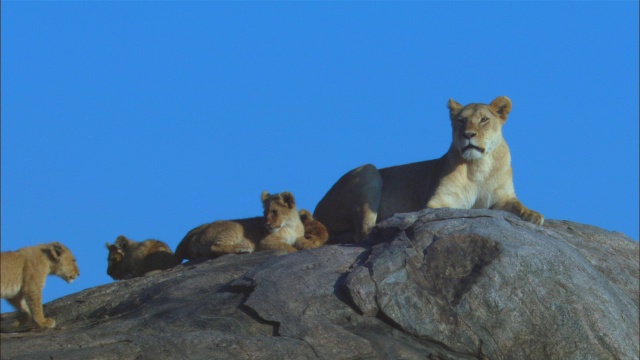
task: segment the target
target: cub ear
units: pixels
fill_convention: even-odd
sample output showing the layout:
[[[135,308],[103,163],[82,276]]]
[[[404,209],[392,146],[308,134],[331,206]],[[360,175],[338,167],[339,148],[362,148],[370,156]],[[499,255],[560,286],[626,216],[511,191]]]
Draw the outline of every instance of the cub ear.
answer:
[[[282,192],[280,195],[281,198],[284,202],[289,208],[294,208],[295,206],[295,200],[293,195],[289,192]]]
[[[452,120],[455,115],[463,106],[451,98],[450,98],[448,102],[447,106],[450,111],[450,117]]]
[[[60,243],[56,242],[54,242],[49,244],[45,247],[41,249],[41,251],[51,258],[54,262],[60,261],[59,260],[59,259],[64,250],[63,249]]]
[[[269,192],[265,190],[261,193],[261,201],[263,202],[265,201],[271,196]]]
[[[313,219],[311,213],[307,210],[303,209],[299,211],[299,216],[301,220],[301,221],[306,222],[304,221],[309,221]]]
[[[123,250],[125,250],[129,247],[130,241],[129,239],[122,235],[118,236],[115,242],[115,246]]]
[[[511,110],[512,106],[511,100],[505,96],[499,96],[490,103],[489,107],[498,114],[503,121],[506,121],[509,114]]]
[[[51,244],[52,246],[52,248],[56,256],[56,257],[60,257],[63,254],[64,250],[63,246],[59,242],[55,242]]]

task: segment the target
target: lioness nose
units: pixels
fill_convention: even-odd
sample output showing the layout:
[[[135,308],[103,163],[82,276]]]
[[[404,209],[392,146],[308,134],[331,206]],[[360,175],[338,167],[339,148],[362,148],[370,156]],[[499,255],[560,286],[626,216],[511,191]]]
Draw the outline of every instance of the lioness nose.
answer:
[[[465,132],[464,135],[465,138],[470,139],[476,136],[477,134],[477,132]]]

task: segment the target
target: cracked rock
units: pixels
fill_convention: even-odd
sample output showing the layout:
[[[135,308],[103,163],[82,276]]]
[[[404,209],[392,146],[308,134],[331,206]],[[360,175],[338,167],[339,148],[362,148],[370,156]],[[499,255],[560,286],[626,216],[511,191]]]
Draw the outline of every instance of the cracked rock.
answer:
[[[223,256],[216,259],[188,263],[151,275],[92,288],[45,304],[44,312],[58,321],[57,329],[6,332],[14,313],[2,314],[1,359],[178,359],[533,359],[626,359],[638,357],[638,244],[624,235],[581,224],[547,219],[543,228],[524,222],[510,214],[501,211],[438,209],[397,215],[381,223],[367,243],[347,245],[330,245],[282,256],[269,252]]]

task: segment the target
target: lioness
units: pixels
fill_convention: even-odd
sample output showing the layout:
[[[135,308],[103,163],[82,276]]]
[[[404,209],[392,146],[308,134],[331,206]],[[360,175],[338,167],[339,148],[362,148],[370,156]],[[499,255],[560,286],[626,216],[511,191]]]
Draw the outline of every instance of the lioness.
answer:
[[[48,244],[43,244],[22,248],[16,251],[2,252],[0,256],[1,270],[1,297],[7,300],[19,312],[18,323],[13,325],[20,325],[26,322],[31,316],[39,328],[53,328],[56,324],[54,319],[44,317],[42,305],[42,293],[47,275],[56,275],[70,283],[80,274],[75,258],[69,249],[59,242],[53,242]]]
[[[304,226],[304,237],[298,238],[293,246],[299,250],[315,248],[322,246],[329,240],[329,234],[327,228],[322,223],[315,219],[313,217],[309,211],[304,209],[299,211],[299,216]]]
[[[167,244],[161,241],[152,239],[139,242],[129,239],[122,235],[118,236],[114,245],[107,243],[106,246],[109,251],[107,274],[111,276],[114,280],[120,280],[140,277],[150,272],[160,270],[165,270],[178,264],[172,251]]]
[[[510,152],[501,130],[513,105],[508,97],[499,96],[488,105],[475,103],[463,106],[450,98],[448,105],[453,133],[453,141],[447,153],[438,159],[378,169],[369,164],[352,170],[339,179],[319,203],[313,216],[325,224],[337,242],[360,241],[368,235],[375,224],[397,213],[417,211],[426,208],[484,208],[505,210],[535,224],[542,225],[544,219],[542,215],[525,207],[516,197],[513,184]]]
[[[185,259],[190,260],[209,257],[215,257],[226,254],[250,253],[257,250],[265,250],[278,249],[290,252],[297,251],[292,245],[299,238],[304,236],[304,228],[298,216],[294,196],[289,192],[283,192],[279,194],[272,195],[263,190],[261,197],[263,208],[263,216],[236,220],[223,220],[201,225],[188,232],[176,249],[175,254],[176,259],[180,262]]]

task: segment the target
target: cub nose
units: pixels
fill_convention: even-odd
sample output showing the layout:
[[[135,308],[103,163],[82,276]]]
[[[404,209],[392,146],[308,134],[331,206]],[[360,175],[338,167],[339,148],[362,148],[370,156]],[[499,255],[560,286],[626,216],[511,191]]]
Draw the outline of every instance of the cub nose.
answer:
[[[465,132],[464,135],[465,138],[470,139],[476,136],[477,134],[477,132]]]

